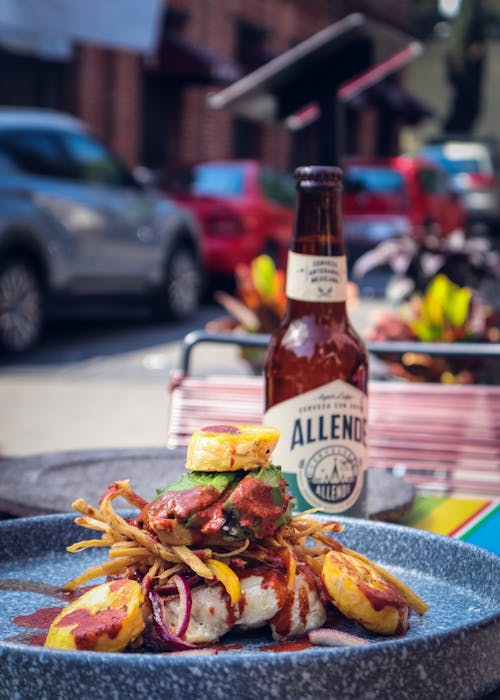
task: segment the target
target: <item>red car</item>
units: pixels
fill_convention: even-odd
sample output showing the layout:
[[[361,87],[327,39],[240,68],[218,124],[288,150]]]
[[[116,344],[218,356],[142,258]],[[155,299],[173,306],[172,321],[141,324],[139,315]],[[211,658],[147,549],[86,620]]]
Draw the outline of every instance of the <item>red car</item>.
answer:
[[[399,156],[391,160],[392,166],[404,176],[408,194],[408,211],[412,225],[416,231],[421,227],[433,223],[438,225],[441,235],[446,236],[455,230],[465,227],[467,216],[466,210],[458,194],[454,188],[450,177],[446,170],[431,160],[423,157],[413,156]]]
[[[263,251],[271,254],[279,265],[283,267],[291,236],[295,196],[294,177],[252,160],[202,162],[191,166],[167,170],[164,186],[170,196],[191,210],[202,224],[202,254],[205,269],[210,273],[220,275],[233,275],[237,262],[248,263]]]
[[[387,238],[404,235],[420,238],[424,228],[428,229],[434,224],[439,235],[446,236],[455,230],[464,228],[466,223],[466,211],[457,194],[453,192],[449,175],[444,169],[430,160],[421,157],[399,156],[394,158],[373,160],[351,159],[344,161],[344,191],[343,204],[347,247],[358,253],[370,248]]]

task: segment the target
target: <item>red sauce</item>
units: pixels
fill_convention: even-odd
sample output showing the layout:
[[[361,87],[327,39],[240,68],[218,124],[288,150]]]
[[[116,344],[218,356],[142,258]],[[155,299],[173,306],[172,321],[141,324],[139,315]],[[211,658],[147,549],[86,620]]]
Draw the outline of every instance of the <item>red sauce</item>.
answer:
[[[259,647],[260,651],[267,652],[277,653],[286,652],[292,652],[303,651],[312,647],[311,643],[310,643],[308,638],[304,638],[295,640],[263,646]]]
[[[301,585],[298,592],[299,610],[299,617],[301,624],[305,627],[307,621],[307,617],[310,609],[308,591],[307,587],[305,585]]]
[[[240,515],[239,520],[242,527],[247,527],[255,532],[260,539],[274,535],[276,522],[282,513],[283,508],[282,504],[276,505],[273,501],[272,486],[261,479],[253,478],[245,478],[239,482],[231,495],[231,500]]]
[[[242,599],[244,599],[244,593],[240,598],[239,602],[235,605],[232,605],[229,595],[225,592],[226,619],[228,626],[233,627],[239,617],[244,609],[246,602]]]
[[[276,596],[278,612],[271,621],[274,625],[276,630],[281,636],[285,636],[289,633],[291,625],[291,612],[294,596],[293,592],[287,588],[286,578],[282,573],[267,569],[260,569],[244,573],[247,575],[254,575],[262,577],[261,588],[263,589],[272,588]]]
[[[275,628],[275,629],[279,636],[286,637],[289,633],[291,628],[292,612],[294,597],[293,591],[287,590],[285,587],[285,592],[286,596],[284,600],[280,602],[280,607],[278,612],[271,621]]]
[[[68,613],[57,624],[58,627],[64,627],[76,624],[75,628],[71,631],[77,649],[92,650],[96,649],[99,637],[105,635],[112,639],[116,637],[122,628],[123,622],[126,616],[126,610],[120,609],[112,609],[102,610],[95,614],[91,614],[88,610],[81,608]]]
[[[202,432],[222,433],[226,433],[236,435],[241,434],[240,429],[235,426],[229,425],[215,425],[213,426],[209,426],[202,428]]]
[[[36,629],[47,630],[53,621],[61,611],[64,608],[59,606],[55,607],[41,608],[27,615],[20,615],[13,618],[12,622],[17,626]]]
[[[119,493],[121,490],[121,486],[117,483],[119,482],[114,482],[108,486],[106,490],[102,495],[100,499],[99,504],[101,504],[106,497],[112,496]]]
[[[7,638],[6,641],[17,643],[21,643],[26,644],[32,646],[44,646],[47,635],[47,632],[37,632],[35,633],[26,631],[17,635]]]
[[[243,649],[243,645],[239,644],[224,645],[220,644],[221,645],[211,645],[206,648],[211,649],[213,649],[217,652],[223,651],[221,652],[228,651],[239,650]]]
[[[65,595],[60,587],[45,583],[31,580],[10,578],[8,579],[0,579],[0,590],[20,591],[27,592],[39,593],[43,595],[57,598],[61,598]]]
[[[196,514],[196,517],[199,521],[201,525],[201,533],[207,536],[217,534],[222,528],[226,521],[226,517],[223,512],[222,507],[226,499],[225,491],[218,501]]]
[[[210,486],[197,486],[190,489],[168,491],[156,499],[144,509],[143,514],[145,522],[154,528],[160,521],[163,525],[163,519],[178,519],[185,520],[191,515],[210,506],[220,498],[220,494],[218,490]]]
[[[147,506],[147,501],[132,490],[128,490],[127,493],[127,498],[130,503],[134,505],[139,509],[142,509],[146,504]],[[121,484],[118,482],[114,482],[108,486],[106,490],[101,497],[99,503],[101,504],[106,497],[112,496],[121,492],[122,488]],[[92,513],[96,510],[91,509]]]

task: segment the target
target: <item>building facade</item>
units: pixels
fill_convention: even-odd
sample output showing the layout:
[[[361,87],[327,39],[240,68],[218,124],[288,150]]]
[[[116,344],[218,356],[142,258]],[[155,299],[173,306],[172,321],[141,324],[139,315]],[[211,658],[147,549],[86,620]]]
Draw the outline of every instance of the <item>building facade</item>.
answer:
[[[130,166],[140,164],[159,169],[166,163],[219,158],[253,157],[287,169],[306,156],[308,139],[314,138],[314,124],[301,133],[299,149],[296,134],[281,123],[258,123],[236,116],[227,110],[215,111],[207,105],[208,94],[215,92],[353,11],[363,11],[406,31],[412,25],[411,2],[390,1],[296,0],[168,0],[156,50],[148,55],[110,49],[98,45],[79,44],[68,61],[58,61],[14,53],[0,48],[0,103],[61,109],[81,117],[96,135],[117,151]],[[350,139],[357,152],[370,155],[376,153],[377,111],[368,105],[357,113],[355,130]]]

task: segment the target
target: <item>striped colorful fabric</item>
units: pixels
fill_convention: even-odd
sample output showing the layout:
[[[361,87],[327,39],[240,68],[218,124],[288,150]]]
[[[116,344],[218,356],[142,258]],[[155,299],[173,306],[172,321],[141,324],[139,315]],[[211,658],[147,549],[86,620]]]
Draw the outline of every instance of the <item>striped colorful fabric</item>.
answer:
[[[452,496],[437,496],[417,495],[412,509],[402,522],[407,525],[444,535],[451,536],[482,547],[500,555],[500,502],[496,500],[490,500],[479,498],[464,498]]]

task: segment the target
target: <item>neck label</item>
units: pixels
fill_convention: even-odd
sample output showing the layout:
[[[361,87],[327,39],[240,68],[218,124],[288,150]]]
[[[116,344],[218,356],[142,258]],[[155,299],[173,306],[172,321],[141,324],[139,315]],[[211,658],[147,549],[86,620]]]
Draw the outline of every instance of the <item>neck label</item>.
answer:
[[[346,256],[321,256],[307,255],[289,251],[288,256],[286,282],[286,294],[288,298],[301,301],[322,302],[341,302],[346,300],[347,274]]]

